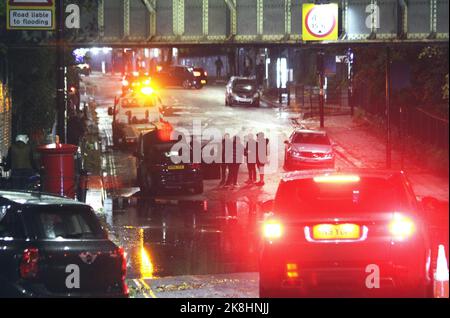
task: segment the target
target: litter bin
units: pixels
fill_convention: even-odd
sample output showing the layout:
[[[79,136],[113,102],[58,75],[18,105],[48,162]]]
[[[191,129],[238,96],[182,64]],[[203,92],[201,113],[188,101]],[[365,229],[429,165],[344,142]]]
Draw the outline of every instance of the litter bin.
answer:
[[[43,190],[47,192],[72,198],[75,198],[76,193],[75,170],[75,164],[74,155],[79,147],[69,144],[64,144],[54,143],[41,146],[37,149],[41,156],[41,162],[44,168],[43,185]]]

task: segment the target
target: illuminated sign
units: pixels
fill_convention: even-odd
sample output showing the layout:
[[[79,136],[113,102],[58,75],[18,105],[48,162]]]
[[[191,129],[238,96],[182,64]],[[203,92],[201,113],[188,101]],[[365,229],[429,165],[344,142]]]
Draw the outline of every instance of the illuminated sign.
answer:
[[[55,30],[55,5],[53,0],[9,0],[7,3],[7,30]]]
[[[338,4],[332,3],[334,4],[303,4],[302,9],[302,36],[304,41],[315,41],[334,40],[338,40]]]

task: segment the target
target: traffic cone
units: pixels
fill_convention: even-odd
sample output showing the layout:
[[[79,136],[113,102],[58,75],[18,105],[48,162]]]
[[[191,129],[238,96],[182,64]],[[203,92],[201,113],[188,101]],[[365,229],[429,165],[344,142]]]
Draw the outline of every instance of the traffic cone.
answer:
[[[436,270],[434,280],[434,294],[435,298],[449,298],[449,272],[448,263],[446,258],[444,245],[439,245],[438,253]]]

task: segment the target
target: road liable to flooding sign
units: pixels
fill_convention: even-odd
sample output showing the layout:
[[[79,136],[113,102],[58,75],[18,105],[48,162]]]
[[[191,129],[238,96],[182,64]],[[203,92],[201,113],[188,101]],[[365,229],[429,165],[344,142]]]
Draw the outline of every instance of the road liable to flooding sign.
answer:
[[[9,0],[7,3],[7,30],[55,30],[55,9],[54,2],[50,0]]]

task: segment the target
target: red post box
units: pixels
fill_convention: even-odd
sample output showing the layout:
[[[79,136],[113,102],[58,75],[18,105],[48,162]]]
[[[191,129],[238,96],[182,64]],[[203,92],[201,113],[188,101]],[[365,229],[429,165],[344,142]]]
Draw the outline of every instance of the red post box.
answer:
[[[73,198],[75,198],[76,191],[75,176],[75,168],[74,155],[79,147],[69,144],[64,144],[54,143],[41,146],[37,149],[41,154],[41,162],[45,172],[43,180],[43,189],[44,191]]]

